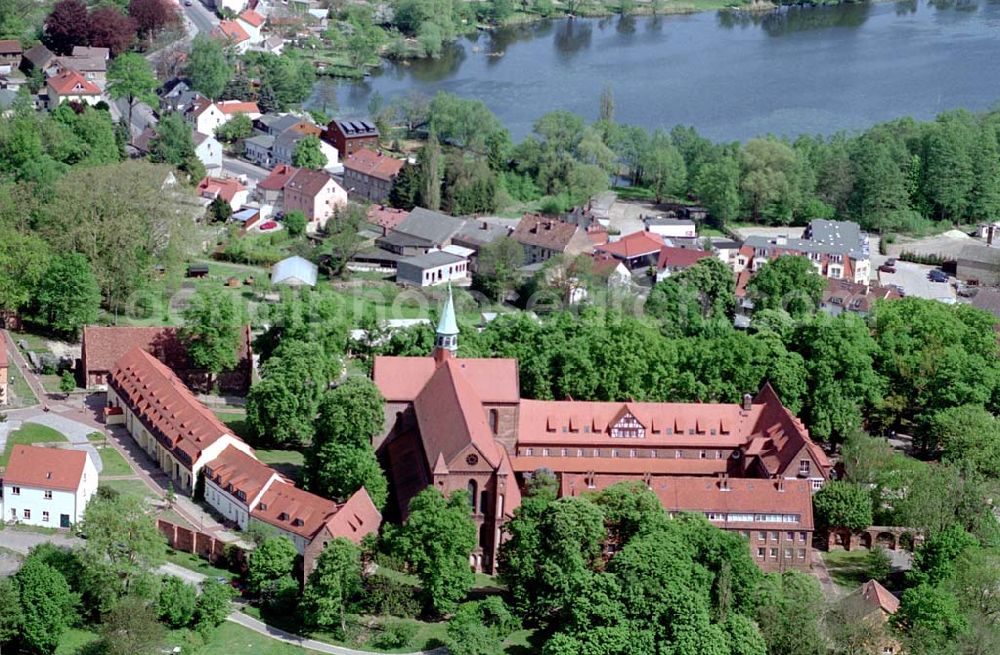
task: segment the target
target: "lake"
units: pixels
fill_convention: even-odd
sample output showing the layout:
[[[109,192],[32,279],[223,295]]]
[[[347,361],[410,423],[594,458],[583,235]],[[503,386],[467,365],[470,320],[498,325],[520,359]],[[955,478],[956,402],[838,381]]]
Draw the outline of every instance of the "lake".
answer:
[[[856,130],[903,115],[927,119],[948,108],[988,109],[1000,98],[1000,0],[917,1],[810,8],[790,8],[763,15],[736,15],[726,12],[663,17],[638,17],[547,21],[462,39],[437,60],[392,63],[362,82],[321,82],[336,85],[340,116],[365,116],[371,95],[377,91],[386,100],[412,91],[430,96],[441,90],[484,101],[518,140],[530,133],[534,120],[550,110],[565,109],[594,120],[603,87],[609,84],[614,92],[617,121],[652,128],[692,125],[712,140],[741,140],[767,133],[790,135]]]

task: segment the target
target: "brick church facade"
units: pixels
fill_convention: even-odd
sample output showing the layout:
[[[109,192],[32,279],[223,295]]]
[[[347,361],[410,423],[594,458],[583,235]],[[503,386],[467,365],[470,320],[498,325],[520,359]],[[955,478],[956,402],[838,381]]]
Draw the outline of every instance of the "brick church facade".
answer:
[[[458,324],[450,294],[438,326],[434,353],[427,357],[376,357],[372,377],[385,398],[386,431],[374,444],[390,480],[395,504],[386,511],[403,520],[412,497],[431,484],[447,495],[458,489],[468,490],[480,539],[472,563],[478,571],[495,572],[497,548],[502,540],[502,525],[520,504],[520,484],[536,470],[546,468],[558,476],[562,495],[578,495],[624,481],[643,481],[660,499],[667,512],[698,512],[719,527],[737,532],[748,539],[751,554],[763,570],[809,569],[813,525],[811,495],[829,477],[830,463],[822,449],[812,442],[804,425],[782,403],[770,385],[736,403],[669,403],[542,401],[520,398],[517,360],[458,358]]]

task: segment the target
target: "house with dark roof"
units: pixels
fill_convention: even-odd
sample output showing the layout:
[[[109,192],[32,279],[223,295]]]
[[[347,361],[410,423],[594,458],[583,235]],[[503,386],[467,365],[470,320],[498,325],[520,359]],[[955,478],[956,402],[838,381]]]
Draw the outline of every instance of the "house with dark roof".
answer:
[[[0,40],[0,73],[9,73],[19,67],[23,53],[19,40]]]
[[[807,257],[821,276],[834,279],[842,279],[861,284],[867,283],[871,276],[871,268],[868,236],[860,230],[858,224],[852,222],[815,219],[809,223],[801,239],[782,236],[773,237],[754,235],[745,240],[736,257],[734,269],[737,274],[745,270],[755,274],[765,263],[784,255]]]
[[[464,225],[466,221],[420,207],[415,207],[396,227],[375,241],[376,246],[398,255],[409,257],[423,254],[450,244],[452,238]]]
[[[854,644],[856,652],[867,652],[891,655],[904,652],[902,645],[887,625],[900,606],[900,600],[876,580],[869,580],[853,592],[839,600],[832,609],[841,619],[851,623],[860,624],[864,629],[858,631],[859,641]]]
[[[328,125],[321,138],[331,144],[339,152],[341,159],[346,159],[363,148],[377,149],[380,135],[378,130],[373,122],[366,120],[332,120]]]
[[[56,55],[42,44],[36,44],[23,53],[22,59],[20,65],[21,70],[26,74],[30,74],[33,70],[38,69],[45,71],[51,67]]]
[[[88,502],[96,493],[98,485],[98,472],[95,463],[85,451],[14,444],[0,483],[0,512],[4,521],[50,528],[68,528],[81,521]]]
[[[546,261],[556,255],[574,256],[591,252],[594,244],[588,235],[587,229],[578,225],[538,214],[525,214],[512,233],[512,237],[524,247],[526,264],[534,264]]]
[[[723,528],[753,534],[750,550],[763,570],[809,569],[812,526],[811,494],[830,477],[831,463],[800,420],[788,410],[768,383],[755,395],[745,394],[740,403],[708,403],[545,401],[520,398],[517,360],[458,358],[458,330],[450,291],[438,326],[433,355],[426,357],[375,357],[372,377],[385,399],[386,428],[374,443],[391,483],[396,506],[387,509],[397,519],[405,518],[409,500],[429,485],[447,494],[461,488],[470,492],[473,518],[481,535],[471,563],[479,570],[494,571],[502,526],[521,502],[519,484],[542,467],[555,473],[566,496],[621,481],[641,481],[656,492],[669,512],[696,511]]]
[[[876,301],[885,301],[898,299],[902,297],[896,288],[871,284],[857,284],[844,280],[827,279],[827,285],[823,293],[820,304],[820,309],[833,317],[845,312],[851,312],[863,317],[869,315]]]

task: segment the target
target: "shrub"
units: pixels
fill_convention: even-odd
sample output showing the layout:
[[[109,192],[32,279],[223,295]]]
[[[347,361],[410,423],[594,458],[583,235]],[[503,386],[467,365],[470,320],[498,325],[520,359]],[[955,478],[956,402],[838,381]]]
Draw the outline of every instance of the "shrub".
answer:
[[[406,647],[416,636],[419,628],[417,624],[406,620],[398,619],[388,619],[379,626],[379,631],[371,643],[378,648],[385,649],[393,649]]]

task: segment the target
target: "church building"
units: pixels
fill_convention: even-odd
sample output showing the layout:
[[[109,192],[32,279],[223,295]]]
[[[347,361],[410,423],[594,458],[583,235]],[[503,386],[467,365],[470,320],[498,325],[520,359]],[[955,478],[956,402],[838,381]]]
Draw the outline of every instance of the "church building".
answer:
[[[548,469],[558,476],[563,496],[598,491],[618,481],[642,481],[658,495],[668,512],[700,512],[719,527],[739,532],[750,541],[751,552],[764,570],[808,569],[813,526],[811,496],[829,477],[830,463],[822,449],[811,440],[803,423],[785,407],[768,383],[755,395],[745,394],[741,403],[686,403],[543,401],[520,398],[517,360],[509,359],[458,358],[458,329],[450,290],[438,324],[434,352],[427,357],[375,357],[372,377],[385,399],[386,431],[374,444],[389,478],[396,504],[386,511],[402,520],[412,497],[431,484],[447,495],[461,488],[469,491],[472,515],[480,534],[472,563],[477,570],[494,573],[502,526],[520,504],[520,486],[535,470]]]

